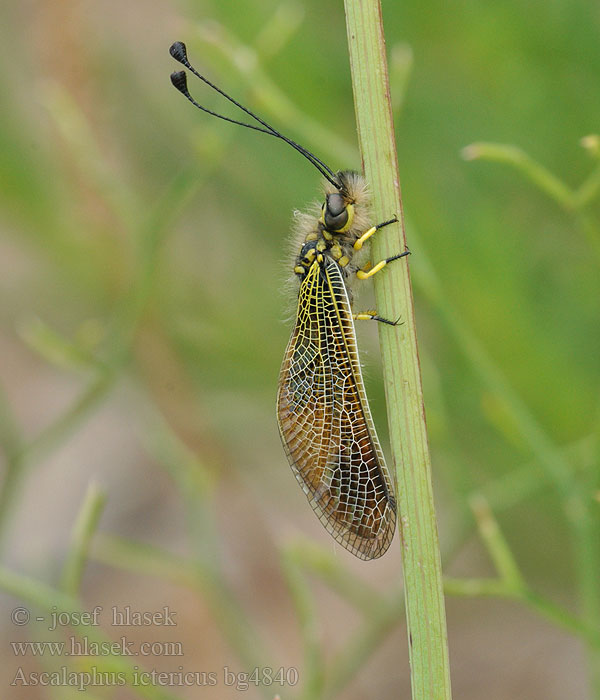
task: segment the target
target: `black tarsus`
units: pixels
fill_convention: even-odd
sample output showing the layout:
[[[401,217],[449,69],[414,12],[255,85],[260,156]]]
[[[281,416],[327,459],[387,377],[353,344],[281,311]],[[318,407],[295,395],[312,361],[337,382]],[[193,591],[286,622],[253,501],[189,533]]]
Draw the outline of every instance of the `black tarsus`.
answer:
[[[188,60],[186,47],[183,42],[177,41],[172,44],[169,50],[172,57],[183,65],[202,81],[229,101],[258,122],[263,128],[235,120],[207,109],[194,100],[188,90],[186,77],[184,71],[174,72],[171,76],[171,82],[190,102],[203,111],[220,119],[276,137],[286,142],[301,154],[332,184],[338,189],[342,189],[341,183],[336,179],[336,175],[326,164],[305,148],[279,132],[249,109],[245,107],[197,71]]]
[[[378,224],[374,227],[378,230],[382,228],[391,224],[396,223],[399,221],[397,217],[393,217],[393,218]]]
[[[410,255],[411,251],[407,248],[404,252],[390,257],[385,259],[386,264],[404,257]]]
[[[400,316],[396,321],[392,321],[388,319],[381,317],[378,315],[372,315],[371,320],[383,323],[389,325],[393,326],[402,325],[401,323],[400,325]]]

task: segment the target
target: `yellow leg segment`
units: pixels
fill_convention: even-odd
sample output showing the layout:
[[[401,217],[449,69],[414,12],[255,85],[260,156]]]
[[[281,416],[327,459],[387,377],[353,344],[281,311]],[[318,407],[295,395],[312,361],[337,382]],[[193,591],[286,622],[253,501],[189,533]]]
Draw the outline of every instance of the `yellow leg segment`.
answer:
[[[364,280],[370,278],[386,266],[388,263],[406,256],[410,254],[410,251],[406,250],[406,251],[402,253],[383,260],[378,263],[374,266],[370,268],[367,266],[363,269],[359,269],[356,273],[357,279]]]
[[[373,226],[364,233],[356,241],[353,246],[356,251],[360,250],[363,246],[366,241],[378,230],[376,226]]]
[[[363,280],[367,279],[371,277],[378,272],[387,265],[387,261],[382,259],[379,263],[368,270],[358,270],[356,274],[359,279]]]
[[[373,320],[373,318],[377,315],[375,311],[366,311],[362,312],[356,313],[352,316],[356,320]]]
[[[357,239],[353,246],[356,251],[360,250],[363,246],[366,241],[378,230],[390,224],[399,222],[395,216],[394,218],[376,225],[370,228]]]
[[[367,311],[354,314],[353,317],[356,320],[372,320],[383,323],[388,325],[395,326],[399,325],[400,319],[395,320],[397,321],[392,321],[379,316],[376,311]]]

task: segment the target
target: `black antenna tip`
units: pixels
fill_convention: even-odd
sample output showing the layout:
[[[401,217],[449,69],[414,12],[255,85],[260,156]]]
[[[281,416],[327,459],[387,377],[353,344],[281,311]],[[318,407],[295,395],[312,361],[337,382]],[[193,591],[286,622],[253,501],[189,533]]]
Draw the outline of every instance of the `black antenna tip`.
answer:
[[[187,63],[187,52],[185,44],[181,41],[177,41],[172,44],[169,50],[172,57],[179,62],[183,64]]]
[[[185,95],[189,94],[188,93],[186,71],[178,71],[172,73],[170,77],[172,83],[174,87]]]

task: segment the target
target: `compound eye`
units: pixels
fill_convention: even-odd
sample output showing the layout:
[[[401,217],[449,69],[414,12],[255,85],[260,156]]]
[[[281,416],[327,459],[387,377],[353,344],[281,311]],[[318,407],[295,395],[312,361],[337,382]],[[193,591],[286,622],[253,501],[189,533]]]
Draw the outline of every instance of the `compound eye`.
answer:
[[[333,217],[339,216],[345,209],[345,205],[343,197],[338,193],[332,193],[327,195],[326,208],[328,213]]]
[[[343,198],[339,193],[332,193],[327,196],[326,204],[324,214],[324,222],[327,230],[333,231],[337,231],[344,227],[348,220],[348,211]]]

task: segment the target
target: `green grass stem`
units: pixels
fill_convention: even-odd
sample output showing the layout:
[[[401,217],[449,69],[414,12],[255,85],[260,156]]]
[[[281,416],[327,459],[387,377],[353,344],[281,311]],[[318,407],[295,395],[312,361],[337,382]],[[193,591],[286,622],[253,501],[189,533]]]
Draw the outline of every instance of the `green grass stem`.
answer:
[[[413,700],[443,700],[451,698],[448,648],[439,545],[432,490],[430,459],[427,438],[411,286],[407,260],[403,258],[374,278],[378,313],[387,318],[401,318],[404,325],[394,328],[380,324],[380,337],[392,454],[397,473],[402,551],[410,656],[412,694]],[[402,221],[402,208],[381,10],[379,0],[345,0],[348,38],[359,142],[366,177],[372,189],[374,216],[378,222],[396,215]],[[405,234],[402,223],[387,228],[374,240],[372,252],[374,262],[405,250]]]
[[[71,539],[71,545],[63,568],[61,585],[61,589],[66,593],[74,597],[79,593],[84,570],[87,563],[91,541],[95,533],[106,502],[106,494],[95,483],[91,483],[89,486],[74,526]]]

